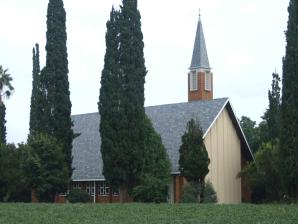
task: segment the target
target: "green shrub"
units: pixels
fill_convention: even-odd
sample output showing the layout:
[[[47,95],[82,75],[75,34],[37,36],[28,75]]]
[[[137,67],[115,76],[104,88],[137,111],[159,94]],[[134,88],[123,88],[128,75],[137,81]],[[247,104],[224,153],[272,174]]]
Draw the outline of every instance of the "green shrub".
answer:
[[[187,184],[187,185],[183,187],[182,198],[181,202],[184,203],[199,203],[199,199],[198,197],[200,190],[199,186],[194,184]]]
[[[132,195],[134,199],[134,201],[139,202],[156,202],[154,203],[166,202],[168,194],[168,187],[167,182],[164,181],[151,175],[147,174],[147,175],[142,176],[141,183],[133,189]]]
[[[216,203],[217,201],[217,195],[213,187],[212,183],[208,180],[206,184],[205,185],[203,196],[203,203]]]
[[[87,203],[91,201],[90,195],[86,192],[80,189],[74,189],[68,194],[67,199],[68,199],[70,203]]]
[[[181,203],[216,203],[217,201],[217,195],[213,187],[211,182],[208,179],[207,183],[204,183],[204,188],[202,188],[201,184],[194,183],[190,183],[185,186],[184,186],[183,190],[182,199]]]

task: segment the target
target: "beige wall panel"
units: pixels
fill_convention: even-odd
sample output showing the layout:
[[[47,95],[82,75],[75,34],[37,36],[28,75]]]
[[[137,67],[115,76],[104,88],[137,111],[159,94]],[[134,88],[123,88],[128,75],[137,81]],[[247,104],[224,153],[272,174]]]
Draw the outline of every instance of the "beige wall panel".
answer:
[[[209,131],[208,133],[204,140],[205,146],[208,153],[208,154],[210,161],[212,160],[211,155],[212,157],[211,151],[212,147],[211,146],[211,137],[210,137],[211,135]],[[212,166],[211,161],[209,165],[208,169],[209,167],[209,172],[206,177],[206,179],[210,179],[211,181],[212,177]]]
[[[240,140],[237,134],[233,124],[228,113],[226,109],[224,109],[205,137],[204,141],[207,149],[210,160],[209,173],[205,179],[210,179],[217,193],[219,203],[241,203],[241,180],[237,176],[241,169],[241,155]]]
[[[218,133],[217,126],[217,121],[213,126],[211,130],[211,141],[212,147],[211,151],[212,155],[212,162],[213,160],[212,167],[212,182],[214,186],[219,187],[219,184],[217,180],[218,175],[217,170],[218,165],[217,158],[218,160],[217,149],[217,131]]]

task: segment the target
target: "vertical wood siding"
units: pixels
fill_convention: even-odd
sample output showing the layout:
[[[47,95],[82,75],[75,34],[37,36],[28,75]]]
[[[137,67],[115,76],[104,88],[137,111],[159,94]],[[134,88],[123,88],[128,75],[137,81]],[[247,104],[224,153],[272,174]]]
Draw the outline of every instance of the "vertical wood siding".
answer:
[[[210,179],[217,194],[219,204],[220,203],[241,203],[241,179],[237,177],[238,174],[241,170],[241,147],[240,140],[237,134],[233,124],[228,113],[225,108],[212,127],[209,131],[204,140],[208,153],[210,160],[209,173],[206,178],[206,180]]]

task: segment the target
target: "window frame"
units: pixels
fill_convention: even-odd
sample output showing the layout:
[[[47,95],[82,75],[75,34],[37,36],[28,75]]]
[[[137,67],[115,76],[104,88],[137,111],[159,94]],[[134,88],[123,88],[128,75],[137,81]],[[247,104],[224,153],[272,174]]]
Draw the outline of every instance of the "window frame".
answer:
[[[102,196],[109,196],[110,192],[110,187],[107,182],[103,181],[99,183],[99,195]]]
[[[189,74],[189,90],[192,91],[197,91],[199,86],[198,83],[198,76],[197,71],[190,71]]]
[[[212,91],[212,73],[210,71],[206,71],[205,74],[205,91]]]

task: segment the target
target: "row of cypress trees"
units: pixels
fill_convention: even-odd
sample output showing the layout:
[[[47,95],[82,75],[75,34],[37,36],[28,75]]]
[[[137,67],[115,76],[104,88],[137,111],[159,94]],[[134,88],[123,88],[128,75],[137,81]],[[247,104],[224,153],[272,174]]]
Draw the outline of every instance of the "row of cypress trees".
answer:
[[[268,93],[269,107],[264,114],[263,120],[256,129],[257,133],[254,130],[254,124],[247,128],[251,134],[255,153],[255,161],[248,166],[242,173],[248,180],[253,188],[253,198],[256,202],[269,201],[298,201],[298,112],[298,90],[297,86],[298,78],[297,70],[298,60],[298,34],[297,30],[298,24],[298,0],[290,0],[288,10],[289,15],[286,36],[286,54],[283,61],[282,93],[279,85],[280,79],[277,73],[273,73],[273,77],[271,89]],[[242,124],[249,124],[242,119]]]
[[[67,39],[66,28],[66,14],[62,0],[49,0],[47,12],[46,55],[46,66],[40,71],[39,52],[39,47],[38,43],[33,50],[33,76],[30,117],[30,132],[28,140],[28,147],[27,154],[24,165],[30,186],[41,201],[53,201],[55,194],[66,191],[72,174],[72,143],[74,136],[72,128],[70,95],[68,77],[68,59],[66,43]]]

